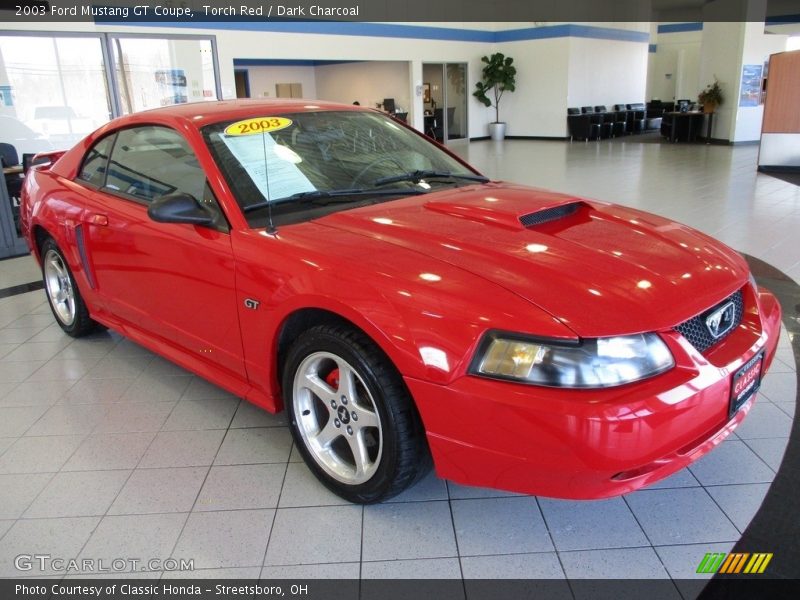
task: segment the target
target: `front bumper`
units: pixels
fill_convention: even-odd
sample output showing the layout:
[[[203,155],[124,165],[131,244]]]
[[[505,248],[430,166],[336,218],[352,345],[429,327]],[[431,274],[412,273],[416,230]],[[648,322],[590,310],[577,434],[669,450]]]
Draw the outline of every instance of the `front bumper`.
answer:
[[[465,375],[446,386],[406,377],[406,381],[420,411],[438,475],[459,483],[560,498],[595,499],[624,494],[668,476],[704,455],[728,436],[747,415],[756,396],[752,397],[730,418],[729,403],[732,374],[755,354],[764,351],[762,377],[773,360],[779,336],[781,310],[774,296],[763,290],[757,293],[747,285],[746,309],[741,325],[722,342],[702,355],[676,331],[660,332],[677,361],[674,369],[647,380],[615,388],[595,390],[555,389],[504,382]]]

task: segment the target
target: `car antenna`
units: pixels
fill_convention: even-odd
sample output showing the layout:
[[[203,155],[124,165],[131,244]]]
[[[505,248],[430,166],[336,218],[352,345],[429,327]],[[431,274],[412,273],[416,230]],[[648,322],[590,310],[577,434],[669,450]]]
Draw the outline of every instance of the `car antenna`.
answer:
[[[277,233],[277,229],[275,228],[272,216],[272,205],[270,188],[269,183],[269,171],[267,155],[266,140],[267,133],[262,131],[262,141],[264,153],[265,173],[265,177],[267,193],[267,201],[268,223],[266,230],[266,233],[271,236],[275,236]]]

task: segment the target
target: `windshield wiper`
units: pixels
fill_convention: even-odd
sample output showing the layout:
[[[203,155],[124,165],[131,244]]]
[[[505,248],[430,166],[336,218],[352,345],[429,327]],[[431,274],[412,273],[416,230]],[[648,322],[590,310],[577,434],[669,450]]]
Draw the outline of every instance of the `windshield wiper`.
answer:
[[[301,203],[308,202],[312,203],[319,200],[330,200],[324,204],[339,202],[347,202],[350,198],[358,196],[379,196],[402,195],[417,195],[427,193],[427,191],[409,188],[386,189],[382,190],[356,188],[352,189],[319,190],[295,193],[289,196],[261,202],[249,205],[242,208],[243,213],[247,213],[262,209],[272,205],[294,202]]]
[[[461,179],[485,183],[489,182],[488,178],[478,175],[453,173],[448,171],[426,170],[417,170],[397,175],[382,177],[372,182],[372,185],[377,186],[385,185],[391,183],[409,181],[417,184],[421,179],[439,178],[444,178]]]

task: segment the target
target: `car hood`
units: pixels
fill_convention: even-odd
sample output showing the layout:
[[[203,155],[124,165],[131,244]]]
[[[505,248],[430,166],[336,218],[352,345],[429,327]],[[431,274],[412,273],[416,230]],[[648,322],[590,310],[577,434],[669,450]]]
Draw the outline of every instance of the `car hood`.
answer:
[[[749,271],[742,257],[728,247],[684,225],[621,206],[590,201],[539,189],[500,183],[471,186],[335,213],[317,221],[321,225],[337,228],[430,256],[479,276],[514,293],[545,310],[581,337],[613,335],[668,329],[705,310],[745,284]],[[391,247],[375,248],[391,261]],[[476,301],[491,289],[475,289]]]

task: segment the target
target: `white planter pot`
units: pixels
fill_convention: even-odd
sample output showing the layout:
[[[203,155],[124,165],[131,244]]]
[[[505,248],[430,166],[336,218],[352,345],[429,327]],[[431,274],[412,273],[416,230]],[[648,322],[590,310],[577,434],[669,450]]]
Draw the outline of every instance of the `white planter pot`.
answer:
[[[506,122],[498,122],[496,123],[489,123],[489,132],[492,140],[501,141],[505,138]]]

